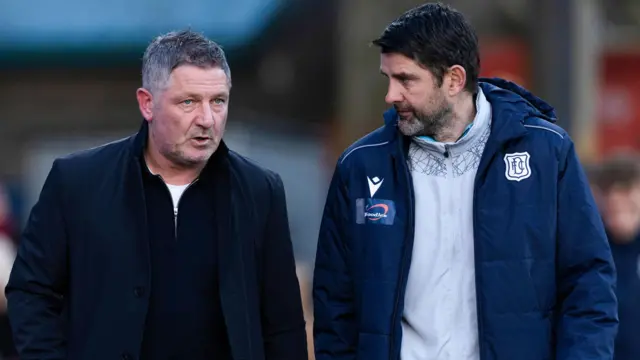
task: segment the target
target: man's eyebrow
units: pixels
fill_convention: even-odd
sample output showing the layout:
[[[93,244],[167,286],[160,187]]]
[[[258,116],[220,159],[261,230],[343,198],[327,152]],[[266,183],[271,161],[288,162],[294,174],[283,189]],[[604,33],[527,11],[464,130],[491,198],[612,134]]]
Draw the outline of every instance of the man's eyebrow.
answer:
[[[403,72],[399,72],[401,73],[393,74],[392,73],[392,77],[399,79],[406,80],[415,80],[419,78],[417,75],[409,73]]]
[[[219,98],[220,97],[226,98],[230,96],[230,92],[228,91],[221,91],[219,92],[213,93],[213,97]]]
[[[174,101],[181,102],[187,99],[192,99],[197,101],[201,100],[201,96],[197,94],[190,92],[179,92],[181,93],[176,93],[171,96],[171,99]]]
[[[402,80],[414,80],[419,79],[417,78],[419,77],[414,74],[412,74],[404,72],[398,72],[400,73],[391,74],[391,77],[395,79]],[[386,77],[390,76],[381,70],[380,69],[380,73]]]
[[[202,98],[202,96],[198,94],[191,92],[187,92],[180,94],[180,97],[183,98],[193,98],[198,99]]]

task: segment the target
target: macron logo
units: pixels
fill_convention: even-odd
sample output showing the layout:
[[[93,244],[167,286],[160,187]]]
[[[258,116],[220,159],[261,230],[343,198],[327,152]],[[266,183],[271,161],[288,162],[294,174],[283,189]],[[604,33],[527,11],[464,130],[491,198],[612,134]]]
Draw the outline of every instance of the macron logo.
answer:
[[[379,179],[377,176],[372,179],[368,177],[367,177],[370,194],[370,195],[372,199],[375,193],[376,193],[382,184],[384,179]]]

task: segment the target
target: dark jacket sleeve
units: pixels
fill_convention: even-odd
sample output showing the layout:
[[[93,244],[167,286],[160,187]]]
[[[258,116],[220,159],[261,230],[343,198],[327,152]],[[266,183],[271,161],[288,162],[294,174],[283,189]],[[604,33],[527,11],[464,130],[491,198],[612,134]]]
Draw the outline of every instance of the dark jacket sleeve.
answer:
[[[31,212],[20,242],[17,254],[5,292],[7,299],[9,317],[17,350],[22,360],[36,359],[40,360],[51,359],[66,359],[66,334],[61,313],[63,306],[63,298],[67,288],[67,238],[64,224],[59,171],[59,162],[55,161],[42,189],[41,193]]]
[[[314,301],[314,341],[316,360],[356,360],[357,328],[355,314],[353,285],[348,263],[347,229],[350,210],[347,201],[347,191],[341,176],[339,167],[337,167],[329,188],[319,235],[314,273],[313,297]]]
[[[308,356],[306,330],[299,283],[297,278],[295,262],[290,234],[285,192],[281,178],[276,174],[272,186],[271,204],[265,241],[262,247],[263,254],[262,275],[262,292],[261,296],[263,332],[266,360],[306,360]]]
[[[557,251],[558,303],[560,310],[556,331],[557,347],[557,359],[570,360],[598,360],[613,359],[614,340],[618,329],[617,302],[615,292],[616,273],[610,249],[601,219],[584,172],[577,157],[572,141],[567,137],[565,141],[558,190],[558,224]]]

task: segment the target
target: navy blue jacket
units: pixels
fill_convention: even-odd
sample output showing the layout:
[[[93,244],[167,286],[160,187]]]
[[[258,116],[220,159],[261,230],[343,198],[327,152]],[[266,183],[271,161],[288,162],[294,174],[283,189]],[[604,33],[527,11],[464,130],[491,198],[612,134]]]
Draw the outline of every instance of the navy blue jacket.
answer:
[[[22,360],[80,360],[135,359],[139,357],[150,293],[150,254],[141,166],[141,158],[148,131],[145,121],[139,134],[117,142],[57,159],[54,163],[27,223],[7,288],[8,310],[16,346]],[[221,144],[211,161],[218,161],[213,199],[217,221],[211,224],[217,235],[220,298],[233,360],[298,360],[307,358],[306,334],[299,286],[296,275],[283,185],[280,176],[251,162]]]
[[[640,359],[640,236],[636,236],[636,239],[632,242],[627,244],[610,241],[614,261],[617,271],[617,282],[616,293],[619,303],[619,314],[620,322],[618,335],[616,339],[615,350],[615,360],[636,360]],[[609,240],[613,240],[612,235]]]
[[[493,111],[491,134],[480,161],[475,182],[473,215],[480,351],[482,360],[595,360],[612,359],[617,326],[617,302],[614,292],[615,270],[603,225],[571,139],[564,130],[554,124],[555,114],[549,105],[515,84],[499,79],[481,79],[480,85]],[[316,360],[395,360],[399,358],[404,294],[410,266],[414,233],[414,201],[412,179],[407,165],[408,139],[397,131],[395,111],[385,112],[385,125],[351,145],[339,159],[330,186],[320,231],[313,285]],[[529,153],[529,167],[506,168],[505,156],[517,153]],[[374,198],[370,199],[367,177],[384,179]],[[519,181],[508,180],[507,175],[516,178],[526,174]]]

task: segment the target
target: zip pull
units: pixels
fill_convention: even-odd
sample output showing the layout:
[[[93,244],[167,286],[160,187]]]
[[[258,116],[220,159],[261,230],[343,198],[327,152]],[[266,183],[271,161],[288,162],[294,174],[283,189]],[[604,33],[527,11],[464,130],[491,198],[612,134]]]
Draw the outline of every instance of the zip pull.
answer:
[[[448,145],[444,145],[445,150],[444,153],[444,157],[447,158],[449,157],[449,153],[450,154]]]
[[[174,237],[177,241],[177,226],[178,208],[176,207],[174,207]]]

